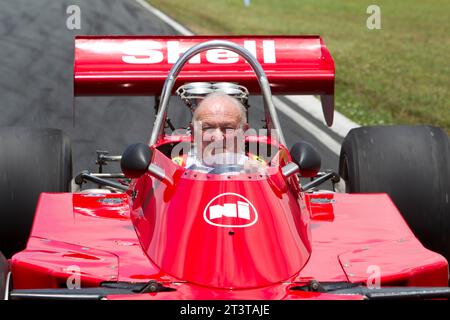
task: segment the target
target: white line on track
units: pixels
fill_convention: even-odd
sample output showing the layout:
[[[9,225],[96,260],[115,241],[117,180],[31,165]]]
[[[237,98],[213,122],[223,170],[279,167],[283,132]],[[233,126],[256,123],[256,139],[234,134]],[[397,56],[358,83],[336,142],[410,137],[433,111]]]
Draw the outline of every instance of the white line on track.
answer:
[[[340,144],[324,131],[318,127],[285,103],[276,97],[272,97],[275,103],[276,108],[301,127],[308,131],[320,141],[325,146],[335,154],[339,156],[340,152]]]
[[[283,96],[297,106],[299,108],[306,112],[314,118],[322,122],[324,121],[324,119],[320,100],[314,96],[310,95],[297,95],[293,96]],[[345,137],[351,129],[359,127],[360,125],[352,121],[335,110],[333,126],[328,128],[334,132],[341,137]]]
[[[276,107],[298,124],[312,133],[327,147],[334,153],[339,155],[340,151],[340,144],[323,130],[310,122],[310,121],[276,97],[273,98],[276,100]],[[320,100],[313,96],[309,95],[309,96],[304,95],[302,96],[284,96],[313,117],[321,121],[324,121]],[[195,34],[159,10],[154,7],[144,0],[135,0],[136,2],[166,23],[178,32],[187,36]],[[360,126],[335,110],[333,127],[328,128],[343,138],[352,129]]]
[[[136,2],[166,23],[174,29],[180,33],[187,36],[194,35],[192,32],[174,20],[165,14],[148,3],[147,1],[143,0],[135,0]]]

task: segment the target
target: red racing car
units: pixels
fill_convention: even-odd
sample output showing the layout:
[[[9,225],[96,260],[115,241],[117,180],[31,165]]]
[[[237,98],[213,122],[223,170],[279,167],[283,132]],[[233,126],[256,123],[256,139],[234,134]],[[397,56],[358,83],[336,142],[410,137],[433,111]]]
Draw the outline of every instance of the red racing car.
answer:
[[[351,299],[448,298],[450,213],[450,149],[448,136],[443,130],[429,126],[391,126],[361,127],[350,131],[342,146],[338,173],[327,170],[320,171],[321,157],[310,143],[300,141],[288,149],[271,94],[311,94],[320,96],[326,124],[333,124],[335,71],[332,57],[319,36],[304,36],[162,37],[82,36],[75,39],[74,95],[156,95],[156,116],[149,142],[130,145],[120,157],[98,153],[99,173],[84,171],[72,177],[71,142],[61,131],[52,129],[0,128],[0,252],[0,296],[9,299]],[[206,172],[187,166],[184,159],[196,145],[194,133],[188,128],[174,130],[168,118],[169,99],[177,93],[188,109],[195,110],[196,104],[209,94],[217,91],[232,96],[243,104],[250,113],[248,95],[261,95],[264,107],[261,129],[242,136],[244,157],[254,160],[250,169],[241,163],[218,161]],[[105,164],[120,160],[122,173],[104,173]],[[331,181],[340,192],[318,189],[326,181]]]

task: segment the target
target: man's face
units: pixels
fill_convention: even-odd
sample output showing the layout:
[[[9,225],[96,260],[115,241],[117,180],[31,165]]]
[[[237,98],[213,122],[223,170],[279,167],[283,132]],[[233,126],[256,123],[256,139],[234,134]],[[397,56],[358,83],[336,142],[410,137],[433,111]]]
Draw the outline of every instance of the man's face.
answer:
[[[210,101],[200,105],[196,111],[196,120],[194,124],[194,134],[199,136],[196,137],[201,139],[201,143],[197,144],[201,146],[201,156],[205,159],[216,154],[229,152],[234,153],[239,153],[243,148],[243,129],[245,130],[246,124],[242,127],[242,115],[238,106],[231,102],[221,100],[219,101]]]

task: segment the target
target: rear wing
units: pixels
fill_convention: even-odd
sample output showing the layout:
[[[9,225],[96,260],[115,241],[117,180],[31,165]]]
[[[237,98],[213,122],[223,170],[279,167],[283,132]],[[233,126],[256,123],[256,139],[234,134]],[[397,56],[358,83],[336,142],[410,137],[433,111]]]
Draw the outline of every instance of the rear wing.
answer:
[[[333,59],[320,36],[77,36],[75,40],[74,83],[74,96],[121,95],[160,95],[165,81],[171,67],[186,50],[196,44],[211,40],[228,40],[245,48],[255,56],[264,70],[269,81],[272,93],[285,95],[304,94],[320,95],[327,124],[332,125],[334,106],[334,80],[335,72]],[[249,64],[233,52],[221,49],[212,49],[195,56],[187,63],[177,78],[175,88],[189,82],[236,82],[246,87],[251,94],[261,94],[258,82]]]

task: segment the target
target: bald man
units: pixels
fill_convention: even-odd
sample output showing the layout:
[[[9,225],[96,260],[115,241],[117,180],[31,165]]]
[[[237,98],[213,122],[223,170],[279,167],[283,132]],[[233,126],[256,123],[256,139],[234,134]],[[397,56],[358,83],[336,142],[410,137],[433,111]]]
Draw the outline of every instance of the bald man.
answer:
[[[194,112],[193,119],[193,123],[191,129],[194,135],[194,149],[190,152],[186,161],[186,168],[204,172],[212,172],[217,166],[224,165],[234,165],[241,166],[248,165],[249,158],[245,155],[244,138],[244,133],[248,128],[245,107],[236,99],[222,92],[214,92],[202,100]]]

